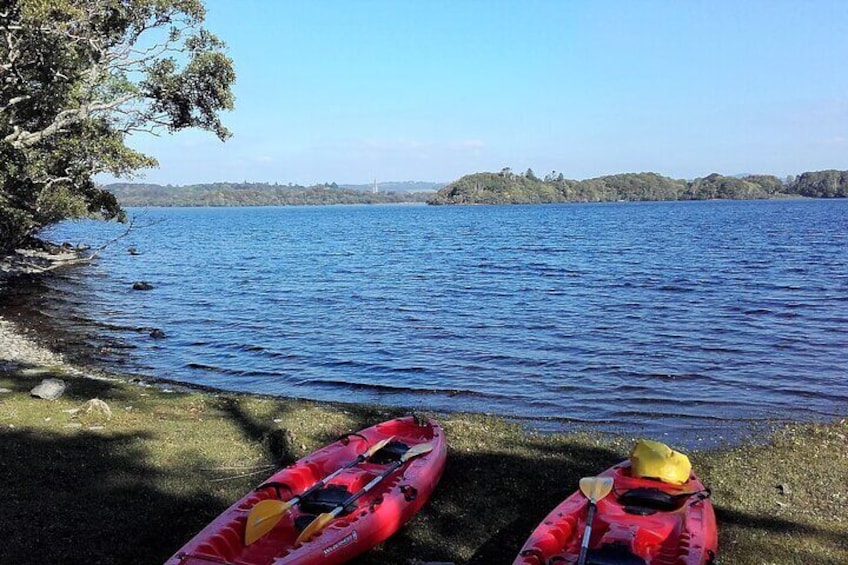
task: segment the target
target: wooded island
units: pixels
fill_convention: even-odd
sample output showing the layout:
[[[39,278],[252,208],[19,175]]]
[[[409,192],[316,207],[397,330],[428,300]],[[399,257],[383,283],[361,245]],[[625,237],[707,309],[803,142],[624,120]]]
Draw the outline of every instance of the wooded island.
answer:
[[[516,174],[507,168],[498,173],[478,173],[465,176],[441,189],[428,203],[435,204],[509,204],[581,202],[650,201],[731,199],[763,199],[793,197],[832,198],[848,198],[848,171],[830,170],[804,173],[796,177],[789,177],[783,180],[771,175],[752,175],[737,177],[714,174],[692,180],[673,179],[652,172],[619,174],[578,181],[565,178],[562,173],[553,172],[541,180],[529,169],[525,174]]]

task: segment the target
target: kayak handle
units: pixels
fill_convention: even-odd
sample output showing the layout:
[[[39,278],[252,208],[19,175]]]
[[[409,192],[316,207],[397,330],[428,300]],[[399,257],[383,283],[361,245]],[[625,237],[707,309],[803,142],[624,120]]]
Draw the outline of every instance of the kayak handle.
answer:
[[[351,437],[357,437],[367,442],[370,440],[362,434],[355,432],[354,433],[350,433],[339,436],[339,437],[336,441],[341,443],[345,446],[349,445]]]
[[[404,499],[408,502],[412,502],[416,499],[418,494],[418,490],[414,487],[410,485],[402,485],[398,488],[400,488],[400,492],[404,495]]]

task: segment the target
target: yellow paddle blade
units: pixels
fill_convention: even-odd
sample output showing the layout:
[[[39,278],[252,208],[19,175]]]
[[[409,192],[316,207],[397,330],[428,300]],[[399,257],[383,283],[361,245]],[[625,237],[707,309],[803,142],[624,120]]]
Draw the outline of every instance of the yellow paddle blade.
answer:
[[[332,513],[322,513],[315,518],[301,533],[295,543],[301,543],[309,540],[314,535],[323,530],[335,517]]]
[[[248,516],[245,529],[245,545],[251,544],[274,528],[285,513],[291,506],[290,502],[269,499],[258,502],[251,510]]]
[[[603,498],[609,494],[613,487],[613,478],[609,477],[585,477],[580,479],[579,484],[580,491],[587,497],[592,504]]]

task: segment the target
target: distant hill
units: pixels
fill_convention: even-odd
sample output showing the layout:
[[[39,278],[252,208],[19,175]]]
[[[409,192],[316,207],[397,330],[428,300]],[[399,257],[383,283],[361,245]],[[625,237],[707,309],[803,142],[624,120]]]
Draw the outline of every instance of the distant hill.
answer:
[[[370,186],[367,190],[341,187],[333,183],[310,186],[286,185],[263,183],[221,183],[180,186],[139,183],[113,183],[104,187],[115,195],[122,206],[133,207],[210,206],[271,206],[294,205],[365,204],[418,202],[423,203],[433,196],[435,183],[388,183],[378,184],[379,193],[372,192]],[[403,185],[407,190],[390,190],[388,186]],[[419,185],[428,186],[430,190],[414,190]]]
[[[578,181],[565,178],[562,174],[553,173],[540,180],[530,170],[519,175],[506,168],[498,173],[484,172],[467,175],[441,189],[429,200],[429,204],[485,204],[638,201],[730,199],[763,199],[785,197],[848,197],[848,171],[831,171],[808,172],[784,181],[772,175],[749,175],[742,177],[724,176],[716,173],[689,181],[669,178],[652,172],[619,174]]]

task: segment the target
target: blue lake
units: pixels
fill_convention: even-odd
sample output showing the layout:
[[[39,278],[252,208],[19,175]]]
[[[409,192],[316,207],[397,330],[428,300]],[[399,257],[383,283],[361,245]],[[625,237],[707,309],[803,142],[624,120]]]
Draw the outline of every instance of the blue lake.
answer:
[[[56,325],[70,322],[107,356],[147,375],[228,389],[325,400],[371,402],[437,411],[479,411],[514,417],[548,430],[591,423],[604,429],[682,438],[731,436],[740,423],[774,419],[819,420],[848,415],[848,200],[794,200],[790,201],[587,204],[535,206],[430,207],[421,205],[263,208],[198,208],[131,210],[142,227],[106,249],[96,263],[42,281],[54,296],[31,301]],[[112,223],[66,223],[49,234],[53,239],[100,245],[124,230]],[[155,288],[147,292],[131,291],[133,281],[148,280]],[[157,341],[148,335],[151,328],[161,328],[168,337]]]

